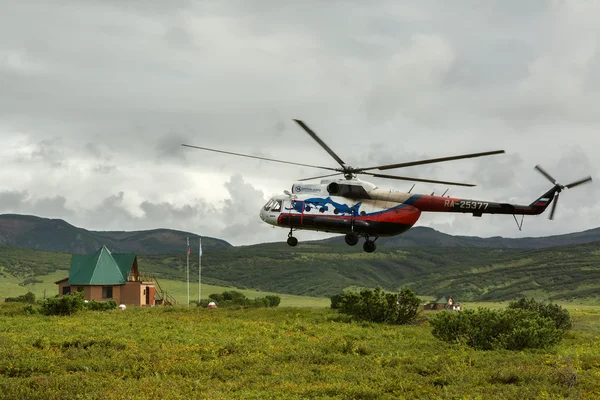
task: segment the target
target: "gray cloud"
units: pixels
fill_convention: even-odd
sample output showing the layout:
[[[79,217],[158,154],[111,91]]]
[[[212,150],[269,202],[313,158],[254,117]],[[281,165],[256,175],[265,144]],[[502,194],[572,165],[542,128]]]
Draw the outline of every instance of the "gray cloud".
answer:
[[[140,229],[165,226],[219,236],[238,244],[285,238],[286,232],[262,225],[256,213],[269,196],[290,188],[295,179],[318,175],[321,171],[181,148],[182,143],[324,166],[336,166],[336,162],[291,120],[303,118],[349,165],[365,166],[505,148],[507,155],[388,171],[402,175],[478,183],[474,189],[450,188],[451,195],[502,201],[528,202],[547,189],[548,182],[532,169],[539,162],[565,184],[589,174],[596,178],[600,167],[594,153],[600,146],[600,119],[595,106],[600,100],[598,43],[600,7],[592,2],[502,1],[449,3],[444,1],[414,2],[377,1],[376,5],[355,1],[340,3],[266,1],[251,5],[245,1],[216,2],[162,1],[15,3],[5,6],[0,17],[0,155],[4,161],[0,176],[2,212],[18,212],[67,217],[74,223],[90,229]],[[600,226],[597,184],[564,192],[556,222],[531,218],[528,234],[552,234]],[[452,233],[515,235],[512,219],[500,216],[478,219],[431,213],[419,221]],[[377,185],[406,191],[413,183],[372,179]],[[442,185],[416,184],[415,191],[443,193]],[[323,235],[300,231],[300,239]]]

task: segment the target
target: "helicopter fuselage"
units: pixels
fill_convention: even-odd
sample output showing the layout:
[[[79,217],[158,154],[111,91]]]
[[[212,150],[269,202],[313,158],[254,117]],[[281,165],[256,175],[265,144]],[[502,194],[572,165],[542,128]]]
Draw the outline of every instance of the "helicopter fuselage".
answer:
[[[294,184],[291,192],[271,198],[260,211],[260,216],[263,221],[272,225],[286,228],[311,230],[345,234],[354,233],[361,235],[384,236],[392,236],[406,232],[417,222],[422,212],[446,212],[469,213],[480,217],[483,213],[492,214],[535,215],[542,213],[552,200],[554,193],[548,192],[530,205],[518,205],[441,196],[382,190],[368,182],[354,180],[323,181],[319,184]]]
[[[304,229],[345,234],[345,243],[351,246],[357,245],[360,236],[366,237],[363,247],[366,252],[373,252],[376,248],[375,242],[379,236],[397,235],[407,231],[417,222],[422,212],[441,212],[470,213],[477,218],[485,214],[507,214],[518,215],[539,215],[553,202],[549,219],[553,218],[560,191],[592,181],[591,175],[566,185],[558,184],[552,176],[538,165],[536,169],[552,183],[553,187],[528,206],[440,196],[416,194],[401,192],[380,190],[373,184],[354,178],[359,174],[388,179],[470,187],[474,184],[386,174],[388,170],[449,161],[503,154],[505,150],[498,150],[365,167],[353,167],[347,164],[310,128],[302,120],[293,120],[336,161],[339,167],[321,166],[184,144],[182,146],[229,155],[318,169],[327,170],[329,174],[305,179],[293,185],[292,191],[272,198],[260,211],[261,220],[269,224],[289,229],[287,244],[293,247],[299,242],[292,234],[293,230]],[[324,180],[317,184],[305,184],[309,180],[332,177],[341,173],[346,179]]]

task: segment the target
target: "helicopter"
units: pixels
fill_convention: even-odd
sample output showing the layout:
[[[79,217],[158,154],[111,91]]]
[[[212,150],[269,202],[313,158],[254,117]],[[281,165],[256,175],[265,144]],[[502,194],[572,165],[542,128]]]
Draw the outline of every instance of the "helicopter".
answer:
[[[344,234],[345,243],[353,247],[364,236],[363,251],[370,253],[376,250],[376,241],[379,237],[399,235],[409,230],[418,220],[422,212],[438,212],[467,213],[477,217],[487,214],[512,214],[518,228],[522,228],[524,215],[540,215],[552,204],[549,219],[553,219],[560,192],[592,181],[591,175],[566,185],[561,185],[538,164],[534,168],[553,184],[552,188],[527,205],[493,202],[445,196],[447,190],[441,196],[411,193],[414,186],[407,192],[379,189],[376,185],[358,178],[359,174],[378,178],[471,187],[475,184],[391,175],[378,172],[413,166],[503,154],[505,150],[498,150],[359,168],[348,165],[310,128],[302,120],[294,119],[297,124],[323,148],[340,166],[336,167],[319,166],[232,152],[185,144],[185,147],[255,159],[331,171],[334,173],[297,180],[291,187],[291,191],[285,190],[283,194],[272,197],[261,209],[259,213],[261,220],[270,225],[289,229],[287,244],[293,247],[299,243],[293,232],[297,230],[309,230]],[[321,179],[320,183],[305,183],[316,179]],[[331,178],[341,173],[343,178]],[[516,218],[521,215],[521,222]]]

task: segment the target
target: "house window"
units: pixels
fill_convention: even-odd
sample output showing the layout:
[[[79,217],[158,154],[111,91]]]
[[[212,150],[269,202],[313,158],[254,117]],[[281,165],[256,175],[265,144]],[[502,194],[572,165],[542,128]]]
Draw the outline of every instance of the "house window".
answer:
[[[105,299],[114,297],[113,296],[113,287],[111,286],[106,286],[108,287],[103,287],[103,292],[102,297]]]
[[[64,286],[62,289],[62,295],[66,295],[70,294],[70,286]]]

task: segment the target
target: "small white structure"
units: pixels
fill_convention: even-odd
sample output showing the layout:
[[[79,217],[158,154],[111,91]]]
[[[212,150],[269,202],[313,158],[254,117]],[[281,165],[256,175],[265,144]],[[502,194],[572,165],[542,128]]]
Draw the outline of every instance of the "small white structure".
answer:
[[[214,302],[209,302],[209,305],[208,303],[207,309],[216,309],[217,307],[216,303]]]
[[[121,310],[126,310],[126,305],[124,304],[120,304],[118,308]]]

